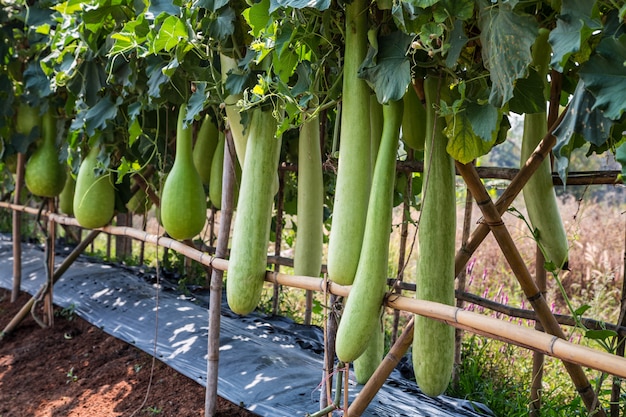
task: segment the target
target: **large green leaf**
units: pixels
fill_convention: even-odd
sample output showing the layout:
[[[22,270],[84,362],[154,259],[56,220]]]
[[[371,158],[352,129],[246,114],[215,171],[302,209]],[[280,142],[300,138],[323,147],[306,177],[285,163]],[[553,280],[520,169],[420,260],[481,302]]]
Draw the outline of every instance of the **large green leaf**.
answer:
[[[499,111],[489,103],[482,104],[474,102],[469,102],[466,109],[465,114],[471,125],[473,132],[485,142],[492,143],[496,132],[499,127],[500,115]]]
[[[330,6],[330,0],[271,0],[271,3],[269,11],[271,13],[278,9],[282,7],[290,7],[296,9],[300,9],[310,7],[319,10],[327,10]]]
[[[519,114],[530,113],[535,113],[546,110],[546,101],[544,93],[544,88],[545,82],[541,77],[538,72],[530,68],[528,77],[517,80],[514,91],[514,95],[509,102],[509,109],[515,113]]]
[[[624,143],[617,148],[615,157],[617,161],[621,164],[622,170],[621,168],[621,173],[622,177],[626,177],[626,143]]]
[[[594,30],[601,28],[601,23],[597,15],[597,10],[595,7],[595,1],[587,0],[570,0],[562,2],[561,12],[557,17],[557,26],[550,32],[549,41],[552,46],[553,54],[551,64],[555,69],[562,72],[566,61],[572,54],[580,51],[582,43],[586,41],[591,35]]]
[[[492,140],[488,141],[482,140],[474,131],[470,121],[464,112],[458,114],[449,120],[447,127],[445,128],[444,133],[448,138],[447,151],[455,160],[465,164],[470,162],[479,157],[488,153],[495,143],[497,137],[494,133]]]
[[[595,106],[596,99],[585,87],[582,78],[578,83],[569,105],[568,112],[553,133],[556,138],[556,144],[553,150],[555,157],[555,164],[560,177],[565,182],[571,151],[580,145],[583,139],[597,146],[603,145],[609,137],[611,132],[612,121],[604,116],[603,112]]]
[[[269,13],[270,0],[262,0],[255,3],[251,6],[244,10],[242,14],[248,24],[251,28],[251,32],[253,36],[258,37],[261,33],[267,26],[270,19],[270,11]]]
[[[453,29],[450,34],[449,42],[450,46],[447,52],[446,57],[445,63],[448,68],[454,68],[460,56],[463,49],[468,41],[468,38],[465,33],[463,20],[455,20]]]
[[[490,103],[496,107],[502,107],[513,95],[514,84],[517,79],[525,77],[532,59],[530,47],[534,44],[538,31],[538,25],[536,19],[532,16],[514,11],[511,6],[506,3],[499,3],[498,8],[483,0],[480,16],[482,55],[485,67],[489,69],[492,86],[490,97]]]
[[[379,102],[384,104],[391,100],[400,100],[404,95],[411,78],[410,69],[410,62],[407,56],[407,52],[412,41],[412,37],[399,31],[397,31],[385,36],[378,37],[378,50],[370,46],[368,55],[359,70],[359,77],[365,79],[375,92]]]
[[[604,116],[614,120],[620,119],[626,107],[626,65],[626,35],[622,35],[618,40],[609,36],[602,39],[595,52],[581,68],[579,73],[585,84],[586,88],[592,92],[596,100],[593,107],[604,110]]]
[[[467,20],[473,16],[474,6],[474,0],[440,0],[433,8],[433,17],[436,22],[443,22],[449,19]]]
[[[181,19],[176,16],[168,16],[163,22],[152,44],[151,51],[156,54],[161,51],[169,52],[173,48],[177,47],[179,43],[188,40],[188,32],[185,24]]]
[[[117,114],[118,107],[122,101],[122,97],[117,97],[115,101],[111,100],[111,97],[107,96],[101,99],[96,105],[88,109],[84,117],[85,123],[85,132],[91,138],[97,130],[105,130],[108,121],[113,119]]]

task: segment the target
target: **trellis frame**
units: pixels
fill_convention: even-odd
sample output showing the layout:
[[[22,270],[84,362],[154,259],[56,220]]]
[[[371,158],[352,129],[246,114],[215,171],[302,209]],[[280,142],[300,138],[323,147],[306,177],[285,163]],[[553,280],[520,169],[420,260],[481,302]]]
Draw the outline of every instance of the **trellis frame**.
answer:
[[[457,164],[457,169],[481,207],[486,222],[481,223],[458,251],[455,261],[457,275],[463,271],[468,260],[490,231],[499,236],[499,242],[514,264],[513,268],[538,315],[540,320],[547,321],[549,330],[558,336],[550,336],[534,330],[530,333],[520,331],[519,327],[509,328],[508,324],[497,319],[485,320],[485,316],[467,312],[461,309],[412,299],[396,294],[386,300],[386,305],[397,311],[411,312],[443,321],[455,327],[544,353],[563,360],[587,407],[592,410],[599,405],[581,366],[593,368],[626,379],[626,360],[618,356],[585,348],[562,341],[563,336],[558,323],[543,301],[541,293],[535,285],[501,220],[500,216],[519,193],[527,180],[547,156],[555,143],[550,129],[524,167],[519,170],[497,202],[492,201],[481,182],[478,170],[471,165]],[[138,241],[155,244],[178,252],[214,270],[225,271],[229,262],[223,257],[216,257],[169,238],[155,235],[130,227],[107,226],[97,230],[113,235],[130,237]],[[322,291],[332,295],[346,297],[350,287],[343,287],[320,278],[296,276],[267,271],[266,280],[271,283],[312,291]],[[388,360],[383,363],[377,374],[363,389],[365,395],[348,409],[349,415],[359,415],[359,408],[368,405],[363,403],[369,395],[375,394],[384,381],[389,366]],[[11,209],[14,213],[23,212],[39,214],[54,223],[77,226],[77,220],[47,211],[40,212],[32,208],[0,201],[0,207]],[[395,355],[406,352],[412,334],[406,330],[391,348]],[[596,415],[603,416],[605,411],[599,408]],[[552,126],[559,125],[560,117]]]

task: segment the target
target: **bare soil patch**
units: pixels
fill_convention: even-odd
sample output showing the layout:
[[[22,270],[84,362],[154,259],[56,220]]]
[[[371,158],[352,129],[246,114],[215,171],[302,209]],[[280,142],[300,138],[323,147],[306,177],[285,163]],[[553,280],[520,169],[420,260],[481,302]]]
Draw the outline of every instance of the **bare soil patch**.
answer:
[[[75,315],[60,314],[62,310],[57,307],[54,327],[42,329],[30,315],[13,332],[0,341],[0,417],[24,417],[145,416],[197,417],[204,414],[205,388],[138,349],[107,334]],[[23,293],[15,303],[10,303],[10,292],[0,288],[0,329],[1,331],[31,296]],[[219,397],[217,416],[252,417],[257,415],[224,399]]]

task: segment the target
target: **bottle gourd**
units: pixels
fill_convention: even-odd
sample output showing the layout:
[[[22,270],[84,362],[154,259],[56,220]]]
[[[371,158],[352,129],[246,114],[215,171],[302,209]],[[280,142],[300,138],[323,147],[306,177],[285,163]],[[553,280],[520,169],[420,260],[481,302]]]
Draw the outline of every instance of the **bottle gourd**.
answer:
[[[90,150],[80,166],[76,181],[73,204],[74,215],[80,225],[86,228],[97,228],[102,227],[108,224],[114,215],[115,201],[115,190],[112,181],[111,175],[108,171],[102,175],[97,175],[96,171],[97,165],[97,158],[100,152],[100,146],[93,146]]]
[[[52,111],[47,111],[42,118],[42,140],[41,144],[29,159],[25,168],[25,185],[32,194],[43,197],[54,197],[60,194],[65,185],[67,168],[63,163],[59,161],[59,154],[56,142],[56,119]]]
[[[207,208],[205,191],[200,177],[193,163],[192,148],[192,131],[191,126],[184,126],[184,121],[186,114],[186,108],[184,104],[179,109],[177,125],[176,152],[173,166],[164,183],[161,198],[161,208],[160,213],[163,226],[165,230],[172,238],[180,240],[190,239],[199,234],[205,225]]]

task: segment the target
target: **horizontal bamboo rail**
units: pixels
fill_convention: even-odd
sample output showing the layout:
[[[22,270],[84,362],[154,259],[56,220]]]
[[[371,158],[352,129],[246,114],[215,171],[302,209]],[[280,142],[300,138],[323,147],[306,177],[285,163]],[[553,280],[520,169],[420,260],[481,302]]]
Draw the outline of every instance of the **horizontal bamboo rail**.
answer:
[[[572,343],[563,339],[529,328],[513,324],[505,321],[452,306],[431,302],[394,294],[386,299],[386,305],[391,308],[425,316],[444,322],[452,326],[491,338],[543,353],[570,363],[580,365],[626,379],[626,358]],[[190,247],[183,243],[167,237],[155,235],[129,227],[107,226],[97,230],[113,235],[121,235],[174,250],[204,265],[224,271],[228,270],[228,261]],[[266,282],[307,290],[319,291],[345,297],[349,294],[350,287],[336,284],[323,278],[290,275],[268,271],[266,275]],[[79,225],[74,218],[42,211],[41,215],[61,224]],[[37,209],[4,202],[0,202],[0,207],[35,214],[39,213]]]

